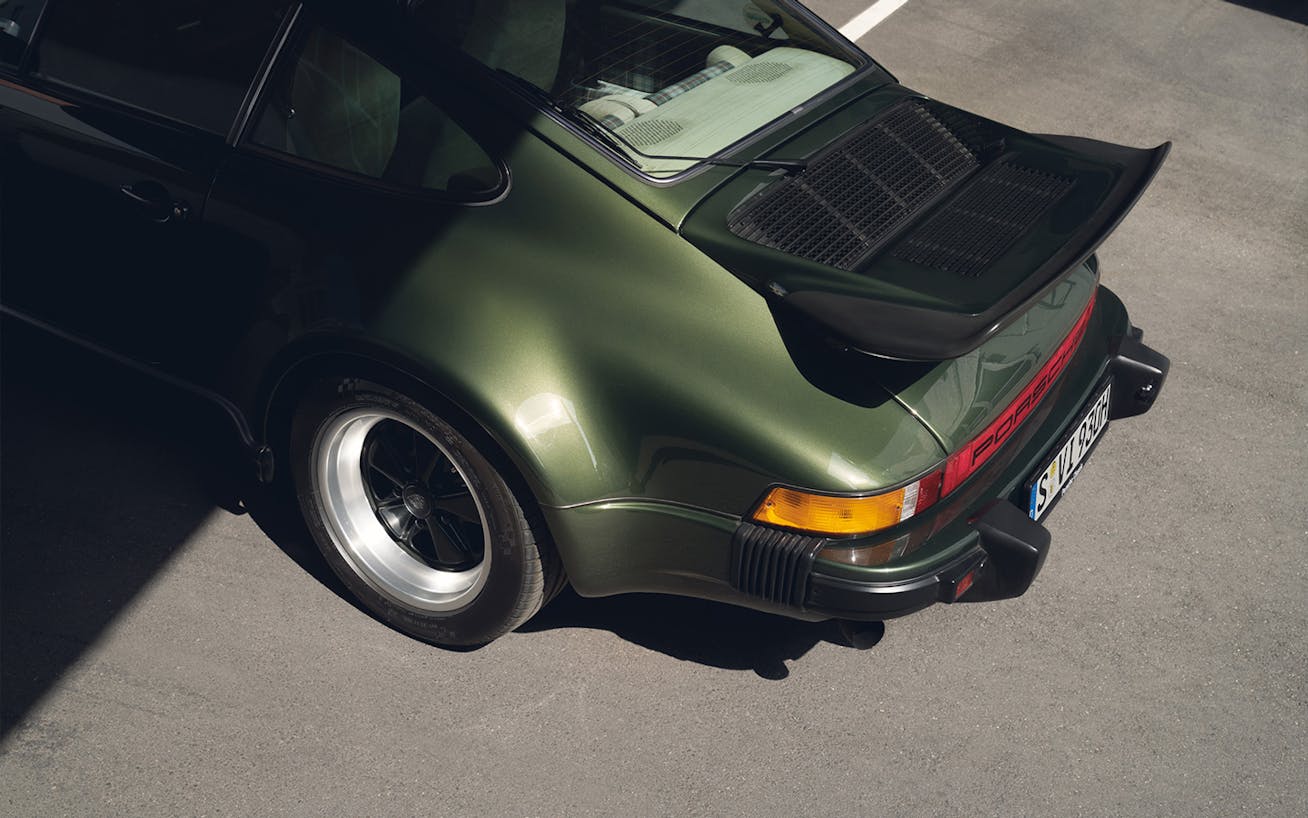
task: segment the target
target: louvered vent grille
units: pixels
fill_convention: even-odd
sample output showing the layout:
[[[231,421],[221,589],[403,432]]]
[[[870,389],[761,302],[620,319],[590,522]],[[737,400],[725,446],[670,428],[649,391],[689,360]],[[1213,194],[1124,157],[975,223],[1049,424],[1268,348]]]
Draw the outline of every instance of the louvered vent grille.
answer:
[[[726,78],[731,82],[737,84],[752,84],[773,82],[793,70],[793,66],[785,63],[771,62],[753,62],[745,65],[727,74]]]
[[[1065,195],[1073,184],[1071,179],[1043,173],[1001,161],[981,172],[956,196],[929,219],[897,244],[892,255],[900,259],[969,277],[978,276],[1028,230],[1043,213]]]
[[[644,147],[655,144],[677,135],[684,129],[680,122],[673,120],[652,119],[650,120],[637,120],[626,126],[621,131],[622,137],[632,144],[638,147]]]
[[[867,257],[926,205],[975,170],[979,163],[976,154],[919,101],[903,102],[847,140],[813,161],[802,173],[781,180],[735,210],[728,218],[728,228],[742,238],[827,265],[850,270]]]
[[[740,526],[733,537],[731,576],[732,585],[743,592],[782,604],[800,606],[804,604],[813,562],[823,539],[745,523]]]

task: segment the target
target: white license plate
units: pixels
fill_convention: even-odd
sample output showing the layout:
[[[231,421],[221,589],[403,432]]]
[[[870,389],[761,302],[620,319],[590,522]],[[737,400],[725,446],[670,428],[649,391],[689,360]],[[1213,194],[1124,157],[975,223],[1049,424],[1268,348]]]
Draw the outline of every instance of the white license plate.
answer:
[[[1029,498],[1029,516],[1037,522],[1048,512],[1069,486],[1108,425],[1110,400],[1112,384],[1111,380],[1091,402],[1073,427],[1072,431],[1043,468],[1037,472],[1031,484]]]

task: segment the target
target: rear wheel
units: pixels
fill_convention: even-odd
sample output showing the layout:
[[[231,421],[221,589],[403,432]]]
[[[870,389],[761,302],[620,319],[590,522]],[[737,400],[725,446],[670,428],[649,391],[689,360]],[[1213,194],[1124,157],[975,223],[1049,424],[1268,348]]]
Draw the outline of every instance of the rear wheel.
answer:
[[[561,583],[561,569],[540,523],[534,523],[504,477],[459,429],[410,397],[377,384],[347,379],[320,383],[303,402],[293,422],[290,453],[299,505],[314,539],[332,569],[369,610],[395,628],[433,643],[455,646],[477,645],[493,640],[532,616]]]

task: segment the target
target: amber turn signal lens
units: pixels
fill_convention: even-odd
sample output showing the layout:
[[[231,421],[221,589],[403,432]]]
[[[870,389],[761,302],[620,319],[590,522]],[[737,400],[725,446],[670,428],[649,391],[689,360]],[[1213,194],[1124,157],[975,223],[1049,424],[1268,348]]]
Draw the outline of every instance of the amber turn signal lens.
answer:
[[[784,487],[773,487],[752,514],[754,521],[770,525],[828,535],[854,535],[871,533],[897,524],[930,506],[939,496],[941,476],[938,472],[904,487],[881,494],[864,497],[846,497],[814,494]]]

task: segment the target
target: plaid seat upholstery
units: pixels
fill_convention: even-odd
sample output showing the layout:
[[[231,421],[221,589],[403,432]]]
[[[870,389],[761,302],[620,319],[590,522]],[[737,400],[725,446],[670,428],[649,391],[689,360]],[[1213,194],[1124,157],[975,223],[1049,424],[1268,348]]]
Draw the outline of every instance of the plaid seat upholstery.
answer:
[[[735,67],[731,62],[722,61],[713,64],[679,82],[644,97],[657,105],[661,105],[674,98],[714,78],[723,75]]]
[[[726,60],[715,63],[696,73],[674,84],[653,93],[647,95],[643,98],[657,105],[661,105],[678,96],[734,69],[736,66]],[[617,116],[607,115],[598,121],[611,131],[622,125],[627,121]]]

